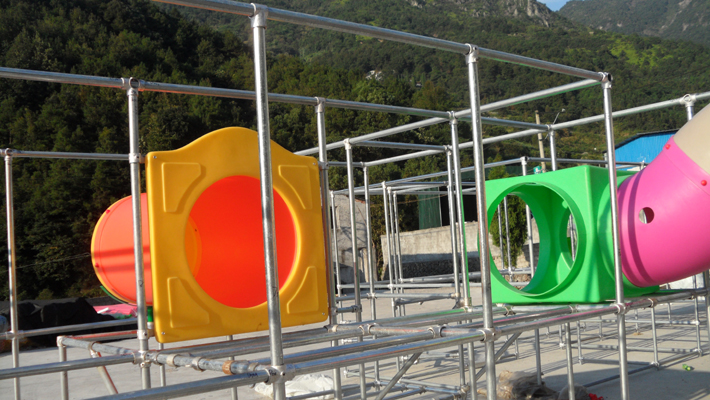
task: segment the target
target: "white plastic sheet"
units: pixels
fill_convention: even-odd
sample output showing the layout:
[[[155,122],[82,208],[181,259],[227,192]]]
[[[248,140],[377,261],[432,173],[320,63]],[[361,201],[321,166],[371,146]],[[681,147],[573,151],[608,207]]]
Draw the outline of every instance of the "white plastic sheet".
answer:
[[[333,379],[328,376],[319,374],[298,375],[292,380],[285,382],[286,396],[290,397],[291,396],[301,395],[330,390],[333,390]],[[273,388],[272,384],[258,383],[254,385],[254,390],[261,395],[273,398]],[[311,399],[333,399],[333,394],[315,397]]]

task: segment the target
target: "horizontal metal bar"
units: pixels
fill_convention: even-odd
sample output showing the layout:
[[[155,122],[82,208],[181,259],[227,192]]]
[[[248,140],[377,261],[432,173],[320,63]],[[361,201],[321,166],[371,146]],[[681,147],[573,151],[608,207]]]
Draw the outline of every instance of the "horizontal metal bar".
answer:
[[[97,367],[130,363],[135,361],[134,355],[130,354],[122,354],[96,358],[91,358],[52,363],[48,363],[36,365],[4,369],[0,370],[0,380],[38,375]]]
[[[554,88],[547,89],[491,103],[481,106],[481,112],[487,112],[526,102],[545,98],[559,94],[590,87],[600,83],[596,80],[585,80],[565,85]],[[450,121],[450,118],[434,118],[407,124],[362,136],[360,140],[370,140],[388,136]],[[470,119],[471,109],[466,109],[454,112],[454,117],[460,119]],[[326,145],[327,151],[345,146],[343,140]],[[309,155],[318,153],[318,147],[295,152],[299,155]],[[357,143],[356,138],[351,138],[351,143]]]
[[[478,52],[481,57],[522,65],[545,70],[592,80],[601,81],[605,77],[601,72],[595,72],[551,62],[539,60],[527,57],[516,55],[494,50],[482,48],[478,48]]]
[[[0,77],[14,79],[19,79],[109,87],[121,89],[128,89],[129,78],[106,78],[72,74],[5,68],[0,68]],[[134,79],[134,84],[139,91],[208,96],[256,101],[256,94],[252,91],[193,85],[175,84]],[[397,106],[332,99],[323,99],[324,104],[328,107],[419,116],[430,117],[441,117],[448,118],[448,113],[439,111]],[[273,102],[302,105],[315,106],[319,103],[317,98],[313,97],[273,93],[269,93],[269,100]]]
[[[608,161],[604,160],[578,159],[558,158],[557,161],[563,163],[573,163],[588,164],[607,165]],[[616,161],[617,168],[619,166],[630,166],[628,165],[639,166],[648,165],[648,163],[640,162],[634,162]],[[529,162],[548,162],[552,160],[549,158],[527,157]]]
[[[416,122],[387,129],[356,137],[350,138],[350,143],[355,144],[361,141],[373,140],[425,127],[450,121],[449,119],[439,118],[434,118]],[[299,151],[293,153],[297,155],[309,155],[318,153],[318,147]],[[326,150],[332,150],[338,148],[344,147],[344,141],[338,141],[326,145]]]
[[[327,390],[299,395],[287,397],[287,400],[303,400],[315,397],[326,396],[334,394],[334,390],[330,389],[332,390]],[[360,387],[358,383],[354,385],[343,385],[341,389],[344,395],[346,392],[352,392],[359,391]],[[367,382],[365,387],[371,387],[376,384],[373,382]]]
[[[448,112],[415,108],[378,104],[332,99],[324,99],[325,105],[329,107],[365,111],[386,112],[396,114],[403,114],[433,118],[448,118]],[[269,97],[271,98],[272,94],[270,92]]]
[[[441,299],[452,299],[456,297],[454,293],[445,294],[427,293],[377,293],[372,296],[368,295],[367,297],[372,298],[386,298],[417,299],[438,297]],[[397,285],[393,287],[398,287]]]
[[[371,37],[379,39],[426,47],[463,54],[467,54],[475,49],[481,57],[507,62],[598,81],[602,80],[604,76],[600,73],[531,58],[473,46],[466,44],[367,25],[268,7],[265,7],[267,11],[267,18],[271,20]],[[223,0],[153,0],[165,3],[250,16],[254,14],[254,7],[249,4]]]
[[[655,325],[671,325],[694,326],[702,324],[700,321],[692,320],[686,320],[688,321],[680,320],[674,320],[670,321],[661,319],[655,321]],[[627,318],[626,321],[627,324],[652,324],[652,320],[635,319]],[[616,320],[603,319],[602,322],[611,322],[616,323]]]
[[[267,9],[267,18],[270,20],[290,23],[298,25],[313,27],[376,38],[391,41],[433,48],[462,54],[466,54],[471,50],[468,45],[450,41],[383,28],[312,15],[269,7],[261,6]],[[254,8],[251,4],[235,2],[226,0],[153,0],[164,3],[249,16],[253,16]]]
[[[623,110],[616,111],[612,113],[612,118],[616,118],[652,111],[663,109],[685,104],[684,102],[685,96],[680,98],[659,102]],[[596,116],[584,118],[572,121],[554,124],[550,126],[552,130],[564,129],[596,122],[604,121],[604,115],[596,115]],[[710,92],[704,92],[699,94],[687,95],[699,99],[706,99],[710,98]]]
[[[143,390],[121,393],[114,395],[92,398],[95,400],[115,400],[138,399],[161,399],[188,396],[213,391],[250,385],[261,382],[267,382],[270,374],[266,371],[254,371],[247,373],[234,375],[188,382],[179,384]]]
[[[503,100],[498,101],[481,106],[481,112],[487,112],[532,101],[537,100],[572,91],[592,87],[600,84],[599,80],[595,79],[586,79],[584,80],[564,85],[527,94]],[[466,111],[470,114],[470,110]]]
[[[0,78],[4,78],[54,83],[73,84],[121,89],[128,89],[128,80],[123,78],[111,78],[83,75],[63,73],[39,71],[1,67],[0,68]]]
[[[431,155],[440,154],[444,152],[443,148],[442,150],[427,150],[414,153],[397,156],[370,162],[366,162],[366,166],[369,167],[386,164],[417,158],[423,157]]]
[[[446,146],[436,145],[413,144],[409,143],[386,142],[374,141],[362,141],[354,144],[357,146],[369,147],[386,148],[402,149],[415,150],[437,150],[444,151]]]
[[[395,180],[385,182],[386,187],[404,182],[409,182],[446,176],[449,173],[446,171],[439,172],[416,176],[397,179]],[[489,163],[484,165],[485,168],[490,168],[521,163],[521,159],[514,159]],[[370,193],[379,193],[379,192],[383,184],[379,183],[370,185]],[[461,172],[467,172],[476,170],[473,166],[461,168]],[[355,188],[355,192],[359,194],[360,192],[364,191],[364,187],[363,186]],[[332,192],[338,194],[342,194],[347,193],[347,189]],[[467,142],[459,146],[461,149],[463,145],[472,144],[472,142]],[[369,163],[364,163],[368,166],[369,166]],[[439,181],[443,183],[447,181]]]
[[[109,327],[121,326],[135,324],[137,320],[133,317],[128,319],[81,324],[38,329],[25,331],[18,331],[15,335],[11,332],[7,332],[0,334],[0,340],[10,340],[14,337],[20,338],[62,333],[71,332],[88,329],[95,329]]]
[[[454,297],[442,297],[432,296],[430,297],[415,299],[411,299],[407,300],[398,298],[394,300],[395,305],[420,304],[421,304],[425,302],[434,301],[444,300],[448,300],[457,299]]]
[[[490,125],[501,126],[505,126],[519,128],[523,129],[527,128],[538,129],[542,130],[547,131],[548,129],[547,125],[543,125],[539,124],[520,121],[500,119],[496,118],[482,117],[481,119],[483,124]]]
[[[96,160],[119,161],[129,161],[129,155],[125,154],[93,153],[58,152],[38,151],[30,151],[11,149],[4,149],[0,151],[0,156],[10,155],[16,158],[37,158],[60,159],[73,159]]]
[[[528,130],[510,133],[497,136],[484,138],[482,141],[484,145],[489,144],[495,143],[507,140],[517,139],[538,134],[538,133],[542,133],[547,132],[547,129],[528,129]]]
[[[669,348],[659,347],[655,350],[660,353],[687,354],[694,353],[698,353],[698,349],[687,349]],[[603,350],[618,350],[618,345],[582,345],[581,347],[584,349]],[[649,348],[636,346],[627,346],[627,351],[646,352],[654,352],[654,349],[650,347]]]

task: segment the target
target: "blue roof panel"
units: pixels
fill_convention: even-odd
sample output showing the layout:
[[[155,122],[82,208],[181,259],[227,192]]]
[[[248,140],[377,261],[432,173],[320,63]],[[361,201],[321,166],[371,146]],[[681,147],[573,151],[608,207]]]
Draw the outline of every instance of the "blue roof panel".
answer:
[[[616,161],[639,162],[649,163],[659,155],[666,142],[675,134],[675,130],[671,132],[661,132],[653,134],[642,135],[622,143],[616,149]]]

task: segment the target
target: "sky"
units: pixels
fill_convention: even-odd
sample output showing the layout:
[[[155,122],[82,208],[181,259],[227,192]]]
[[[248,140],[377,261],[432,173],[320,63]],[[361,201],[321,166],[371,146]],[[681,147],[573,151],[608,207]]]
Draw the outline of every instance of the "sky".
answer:
[[[554,11],[558,11],[568,0],[537,0],[542,3],[543,3],[549,8]]]

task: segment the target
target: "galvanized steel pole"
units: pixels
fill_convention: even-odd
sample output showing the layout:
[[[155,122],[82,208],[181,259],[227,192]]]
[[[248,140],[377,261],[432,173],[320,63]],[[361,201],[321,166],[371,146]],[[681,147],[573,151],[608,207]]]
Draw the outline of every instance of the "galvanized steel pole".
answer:
[[[551,161],[552,171],[556,171],[558,167],[557,164],[556,138],[556,134],[554,130],[550,130],[549,133],[550,147]]]
[[[355,313],[357,323],[362,322],[362,310],[359,275],[358,254],[358,246],[356,220],[355,204],[354,185],[353,163],[352,156],[352,146],[346,138],[345,144],[347,168],[347,175],[349,195],[350,220],[351,226],[351,237],[353,268],[354,289],[355,305],[358,309]],[[362,398],[367,398],[366,390],[365,365],[359,363],[360,387],[360,393]],[[362,342],[362,336],[358,336],[358,342]]]
[[[332,242],[331,220],[329,210],[332,205],[329,186],[327,152],[325,147],[326,143],[325,105],[324,99],[320,98],[316,98],[317,104],[315,108],[317,120],[317,127],[320,169],[321,188],[321,209],[323,226],[326,270],[328,287],[328,313],[329,325],[333,326],[337,324],[337,316],[335,311],[337,308],[335,291],[336,287],[334,275],[334,266],[332,258]],[[340,368],[333,370],[334,396],[337,399],[342,398]],[[330,342],[333,347],[338,346],[338,340]]]
[[[471,50],[466,56],[466,61],[468,65],[468,77],[471,107],[471,114],[473,141],[473,152],[476,177],[477,193],[476,197],[478,214],[479,254],[481,273],[481,282],[484,329],[494,330],[492,307],[490,265],[486,201],[482,130],[480,116],[480,108],[479,85],[477,62],[479,57],[477,47],[469,45]],[[487,371],[486,375],[488,400],[496,400],[496,385],[495,352],[494,341],[491,339],[485,342]]]
[[[139,350],[143,355],[149,351],[149,340],[145,286],[142,231],[142,222],[140,176],[140,165],[141,157],[139,145],[139,125],[137,80],[130,78],[129,83],[130,87],[127,92],[128,100],[129,134],[130,149],[129,154],[129,159],[131,182],[131,199],[133,215],[133,227],[134,265],[136,284],[137,330],[137,336],[139,344]],[[143,362],[141,366],[141,375],[143,390],[151,387],[149,363]]]
[[[529,207],[526,203],[525,209],[526,221],[526,225],[528,237],[528,246],[530,262],[530,266],[531,278],[534,277],[535,270],[534,257],[534,251],[533,236],[532,223],[531,212]],[[521,163],[523,177],[527,175],[527,157],[521,157]],[[553,163],[553,171],[555,167]]]
[[[452,140],[452,151],[454,171],[453,175],[456,198],[456,202],[459,237],[460,243],[459,247],[461,255],[462,280],[464,300],[463,304],[467,307],[471,307],[471,298],[469,274],[468,257],[465,229],[465,221],[462,189],[461,180],[461,168],[459,152],[458,123],[457,119],[452,117],[450,121]]]
[[[455,214],[454,209],[455,205],[454,198],[454,180],[452,168],[452,161],[453,153],[450,147],[447,150],[447,157],[448,187],[448,198],[450,226],[452,257],[455,294],[457,298],[457,305],[459,304],[461,299],[460,282],[460,276],[458,252],[456,229],[455,226]]]
[[[629,386],[627,356],[624,297],[623,276],[620,254],[620,246],[618,208],[617,181],[614,134],[613,129],[611,96],[612,78],[610,74],[605,74],[605,78],[602,83],[603,92],[604,112],[605,117],[604,122],[606,134],[607,153],[609,165],[608,169],[610,188],[610,199],[613,252],[616,292],[616,302],[619,309],[617,316],[620,370],[620,387],[622,400],[629,400]]]
[[[16,254],[14,218],[13,189],[12,158],[12,151],[8,149],[5,153],[6,202],[8,253],[8,295],[10,302],[10,331],[14,334],[11,342],[12,360],[13,368],[19,368],[19,337],[16,335],[19,330],[17,295],[16,262]],[[14,395],[16,400],[21,400],[20,378],[14,378]]]
[[[365,221],[366,229],[367,251],[367,262],[370,280],[369,278],[371,318],[373,320],[377,319],[376,309],[375,286],[378,276],[375,267],[375,262],[373,259],[373,255],[371,219],[370,211],[371,201],[369,190],[369,182],[368,167],[364,167],[363,169],[365,200]],[[379,362],[375,362],[374,369],[374,376],[376,382],[380,380],[379,373]],[[374,336],[375,340],[378,336]]]
[[[277,265],[277,254],[275,230],[271,151],[268,99],[267,72],[265,42],[265,31],[268,11],[263,7],[254,5],[253,15],[251,19],[253,34],[255,81],[257,100],[257,118],[259,153],[260,184],[265,267],[271,363],[273,368],[284,375],[283,364],[282,322],[281,324],[279,285]],[[284,376],[274,379],[273,386],[274,400],[286,400]]]

